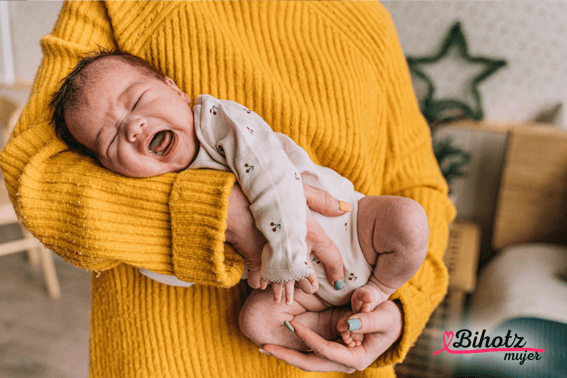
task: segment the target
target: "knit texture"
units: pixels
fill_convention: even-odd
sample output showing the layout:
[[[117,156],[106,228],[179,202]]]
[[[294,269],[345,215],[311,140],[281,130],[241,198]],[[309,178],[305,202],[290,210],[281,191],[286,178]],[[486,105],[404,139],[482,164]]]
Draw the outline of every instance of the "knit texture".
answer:
[[[428,318],[445,293],[449,278],[442,259],[454,210],[447,198],[447,188],[433,156],[428,128],[421,115],[413,93],[407,67],[391,19],[382,6],[375,2],[260,1],[256,2],[77,2],[65,3],[52,33],[41,40],[44,58],[36,76],[32,93],[8,144],[0,154],[0,164],[11,199],[22,222],[37,237],[67,261],[93,272],[90,359],[90,377],[339,377],[343,374],[309,374],[262,354],[238,330],[238,314],[246,293],[244,284],[238,284],[243,267],[242,258],[224,243],[228,198],[235,177],[229,173],[193,170],[146,179],[127,178],[107,171],[88,158],[66,151],[66,146],[55,138],[47,104],[60,79],[70,72],[79,57],[97,48],[118,46],[145,59],[175,81],[193,100],[202,93],[238,102],[262,116],[274,130],[288,135],[304,148],[315,163],[333,168],[353,182],[356,190],[368,195],[402,195],[420,201],[429,216],[430,242],[427,258],[417,274],[392,296],[403,304],[404,326],[402,338],[376,361],[374,367],[355,374],[362,377],[393,377],[392,365],[401,361],[422,330]],[[198,283],[187,289],[163,286],[138,274],[139,267]]]

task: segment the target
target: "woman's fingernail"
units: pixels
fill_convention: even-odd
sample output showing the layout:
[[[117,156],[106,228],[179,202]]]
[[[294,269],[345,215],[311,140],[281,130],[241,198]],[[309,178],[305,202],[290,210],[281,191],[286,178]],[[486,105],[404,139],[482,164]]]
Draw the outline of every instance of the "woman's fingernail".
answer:
[[[348,329],[348,331],[355,331],[359,330],[361,326],[361,322],[359,319],[355,318],[351,319],[350,318],[347,322],[349,326]]]
[[[352,206],[348,203],[343,201],[339,201],[339,208],[341,211],[350,212],[352,211]]]
[[[295,330],[293,326],[286,320],[285,322],[284,320],[284,326],[285,324],[286,328],[292,332],[295,332]]]
[[[338,290],[342,290],[344,286],[344,282],[341,278],[341,280],[336,281],[334,284],[335,289]]]
[[[260,348],[258,351],[261,353],[265,354],[269,356],[273,356],[271,354]]]

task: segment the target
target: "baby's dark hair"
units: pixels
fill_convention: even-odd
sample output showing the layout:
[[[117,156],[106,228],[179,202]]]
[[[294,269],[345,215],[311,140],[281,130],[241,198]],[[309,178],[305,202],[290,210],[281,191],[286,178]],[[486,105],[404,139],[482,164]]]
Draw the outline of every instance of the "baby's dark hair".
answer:
[[[84,91],[89,79],[92,74],[86,74],[85,69],[99,60],[111,57],[119,59],[135,68],[139,70],[144,74],[155,77],[161,80],[165,80],[165,76],[143,59],[124,51],[117,49],[107,50],[100,47],[99,51],[95,51],[90,53],[85,57],[78,61],[73,70],[64,78],[60,82],[60,87],[53,95],[49,104],[52,110],[51,120],[55,127],[55,131],[58,138],[67,144],[70,150],[85,155],[98,159],[95,152],[79,143],[69,130],[65,118],[65,109],[72,109],[84,104]]]

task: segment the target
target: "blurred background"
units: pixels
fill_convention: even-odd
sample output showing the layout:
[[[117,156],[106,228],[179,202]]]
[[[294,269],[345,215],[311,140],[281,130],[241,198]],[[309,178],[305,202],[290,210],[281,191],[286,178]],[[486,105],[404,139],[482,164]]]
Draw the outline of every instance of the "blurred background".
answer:
[[[431,126],[437,158],[451,189],[451,197],[458,209],[458,219],[452,226],[446,260],[451,276],[448,295],[403,364],[397,366],[398,375],[405,377],[566,376],[567,367],[564,362],[567,315],[567,216],[567,1],[381,1],[391,13],[411,69],[414,86],[423,112]],[[10,253],[0,247],[0,377],[87,377],[90,287],[90,273],[73,267],[33,244],[29,244],[30,253]],[[0,69],[1,127],[10,129],[25,103],[42,56],[39,39],[51,31],[63,2],[56,1],[0,2]],[[528,347],[544,348],[543,359],[525,362],[505,361],[502,353],[472,355],[432,354],[443,347],[443,332],[460,330],[483,331],[493,337],[509,330],[526,338]],[[13,243],[26,237],[17,224],[0,226],[0,243]]]

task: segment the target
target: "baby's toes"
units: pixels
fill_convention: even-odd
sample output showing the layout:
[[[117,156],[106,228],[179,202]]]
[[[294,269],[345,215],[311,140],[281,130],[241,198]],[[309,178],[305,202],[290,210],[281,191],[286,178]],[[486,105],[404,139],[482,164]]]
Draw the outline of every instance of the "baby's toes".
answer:
[[[361,346],[363,341],[364,341],[364,334],[361,334],[351,333],[351,337],[355,346]]]
[[[351,332],[347,331],[343,332],[341,332],[341,336],[344,343],[349,347],[355,347],[356,345],[356,343],[352,336]]]
[[[364,313],[368,312],[372,312],[374,308],[372,303],[364,303],[361,308],[360,312]]]
[[[365,312],[369,312],[373,311],[376,306],[376,299],[373,292],[369,290],[364,287],[360,287],[354,291],[353,295],[351,299],[351,306],[352,310],[356,313]]]

